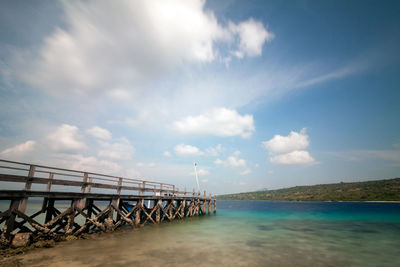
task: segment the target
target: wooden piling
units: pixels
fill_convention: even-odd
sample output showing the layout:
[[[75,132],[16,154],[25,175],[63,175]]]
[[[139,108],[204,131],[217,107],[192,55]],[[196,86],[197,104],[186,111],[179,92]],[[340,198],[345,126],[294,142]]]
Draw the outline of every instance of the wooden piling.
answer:
[[[213,205],[213,212],[215,215],[216,211],[216,198],[214,198]]]
[[[138,208],[136,212],[135,219],[135,224],[137,227],[140,226],[140,219],[142,207],[142,199],[138,200],[137,204]]]
[[[162,201],[159,199],[157,202],[157,204],[155,208],[156,208],[156,223],[159,224],[160,222],[161,215],[161,211]]]

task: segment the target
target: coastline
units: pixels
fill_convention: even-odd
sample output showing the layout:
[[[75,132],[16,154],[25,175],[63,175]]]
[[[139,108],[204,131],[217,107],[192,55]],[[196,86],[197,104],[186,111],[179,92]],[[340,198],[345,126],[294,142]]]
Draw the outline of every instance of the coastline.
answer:
[[[319,201],[313,200],[268,200],[262,199],[258,200],[252,199],[218,199],[217,197],[217,201],[256,201],[275,202],[316,202],[314,203],[323,202],[335,202],[340,203],[340,202],[359,203],[400,203],[400,201],[392,201],[376,200],[364,201],[346,200],[342,201],[330,200],[323,200]]]

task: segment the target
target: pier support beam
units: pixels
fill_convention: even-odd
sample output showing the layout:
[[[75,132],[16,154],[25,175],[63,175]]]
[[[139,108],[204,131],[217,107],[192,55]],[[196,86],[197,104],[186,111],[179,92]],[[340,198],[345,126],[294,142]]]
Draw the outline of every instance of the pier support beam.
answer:
[[[137,209],[135,219],[135,223],[136,227],[139,227],[140,225],[141,215],[141,211],[143,207],[143,199],[139,199],[141,200],[138,200],[137,205]]]
[[[10,241],[10,237],[11,233],[14,229],[14,227],[16,216],[15,211],[17,211],[20,203],[20,200],[14,200],[11,200],[10,204],[9,209],[4,215],[8,216],[8,217],[2,230],[1,236],[0,237],[0,241],[2,244],[6,244]]]
[[[216,199],[214,199],[213,204],[213,212],[215,215],[216,211]]]
[[[160,222],[161,217],[161,213],[162,201],[160,200],[158,200],[156,206],[154,207],[156,210],[156,223],[159,224]]]

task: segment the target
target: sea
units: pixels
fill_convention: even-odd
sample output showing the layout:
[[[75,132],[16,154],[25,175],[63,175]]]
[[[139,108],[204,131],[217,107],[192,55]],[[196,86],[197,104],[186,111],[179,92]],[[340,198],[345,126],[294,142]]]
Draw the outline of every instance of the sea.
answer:
[[[147,225],[139,229],[123,228],[113,233],[105,233],[88,239],[60,242],[54,247],[31,250],[24,254],[11,257],[9,260],[24,266],[400,266],[400,203],[331,202],[279,202],[257,201],[217,201],[217,214],[183,219],[157,225]]]

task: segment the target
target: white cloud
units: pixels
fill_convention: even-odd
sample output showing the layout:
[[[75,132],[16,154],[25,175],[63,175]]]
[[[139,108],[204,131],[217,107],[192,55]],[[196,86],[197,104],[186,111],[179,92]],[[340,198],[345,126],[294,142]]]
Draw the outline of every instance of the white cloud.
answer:
[[[223,150],[223,148],[221,144],[219,144],[215,147],[210,147],[206,149],[206,153],[211,156],[215,156],[214,157],[219,155]]]
[[[246,165],[246,161],[244,159],[240,159],[235,156],[230,156],[230,158],[229,156],[225,162],[225,165],[232,167],[245,167]]]
[[[249,56],[260,55],[264,44],[271,34],[267,32],[262,24],[251,19],[236,25],[232,23],[230,27],[225,27],[220,24],[212,11],[205,8],[205,0],[179,0],[131,1],[124,1],[65,1],[61,2],[64,10],[65,29],[56,28],[52,34],[46,38],[40,50],[31,53],[38,56],[34,59],[32,64],[26,64],[26,60],[21,60],[22,78],[30,84],[53,92],[57,90],[86,92],[101,89],[115,88],[120,91],[113,95],[118,98],[125,94],[119,89],[134,84],[164,75],[174,69],[181,67],[183,63],[194,63],[211,62],[223,51],[217,50],[221,43],[242,51]]]
[[[242,153],[238,150],[236,151],[232,154],[236,157],[240,156],[241,154]]]
[[[133,147],[128,139],[124,138],[121,138],[112,143],[101,141],[99,143],[101,148],[98,153],[98,156],[106,158],[114,159],[119,160],[127,160],[131,159],[135,152],[135,148]]]
[[[70,153],[77,152],[82,152],[82,150],[86,149],[86,145],[80,140],[81,138],[79,134],[79,130],[76,126],[65,124],[60,125],[54,132],[48,135],[47,139],[51,148],[55,151],[60,152]]]
[[[240,172],[240,175],[246,175],[251,173],[252,171],[247,167],[246,160],[239,158],[240,154],[241,154],[240,151],[236,151],[232,154],[234,155],[229,156],[226,160],[217,159],[213,162],[217,165],[222,165],[225,167],[237,168],[241,168],[244,170]]]
[[[171,153],[168,151],[164,151],[163,154],[165,157],[171,157]]]
[[[189,145],[182,144],[178,144],[180,145],[175,146],[174,150],[177,155],[184,156],[195,156],[204,155],[204,152],[200,151],[197,147]]]
[[[106,129],[96,126],[95,126],[85,131],[90,135],[91,135],[96,138],[104,140],[110,140],[112,137],[111,133]]]
[[[202,179],[201,182],[204,183],[208,183],[208,179]]]
[[[311,164],[315,163],[315,159],[306,151],[300,151],[296,150],[291,152],[270,157],[270,159],[271,163],[278,164],[294,165],[299,164],[299,165],[306,164]]]
[[[269,150],[270,153],[277,154],[281,154],[290,152],[296,150],[301,150],[307,148],[309,145],[309,141],[308,136],[304,127],[299,133],[293,131],[292,130],[288,136],[275,135],[271,140],[262,142],[265,148]]]
[[[271,140],[261,142],[265,148],[269,150],[270,157],[269,158],[270,162],[276,164],[297,165],[312,164],[316,163],[315,159],[309,154],[309,152],[304,150],[309,146],[309,138],[306,133],[306,129],[304,128],[298,133],[293,131],[292,130],[288,136],[275,135]]]
[[[242,116],[234,110],[223,108],[217,108],[201,115],[195,116],[189,116],[181,120],[174,123],[175,129],[179,132],[186,135],[212,135],[225,137],[232,136],[240,136],[244,138],[249,138],[254,130],[255,130],[253,116],[247,114]]]
[[[67,163],[69,168],[82,171],[87,171],[99,173],[110,174],[114,174],[118,173],[122,169],[120,165],[114,162],[106,160],[100,160],[95,157],[91,156],[85,156],[78,154],[74,155],[72,155],[68,158],[69,162]]]
[[[262,54],[262,48],[263,44],[267,41],[271,41],[274,37],[272,33],[267,31],[262,23],[255,21],[252,17],[246,21],[240,23],[236,25],[232,23],[230,25],[231,30],[239,35],[240,42],[239,46],[239,50],[233,51],[233,54],[238,58],[242,58],[246,55],[251,56],[258,56]]]
[[[217,159],[213,162],[217,165],[219,165],[223,164],[223,161],[221,159]]]
[[[8,148],[0,152],[0,156],[4,157],[8,157],[21,156],[34,150],[35,146],[36,146],[36,142],[32,140],[29,140],[24,143],[20,144],[10,148]]]

